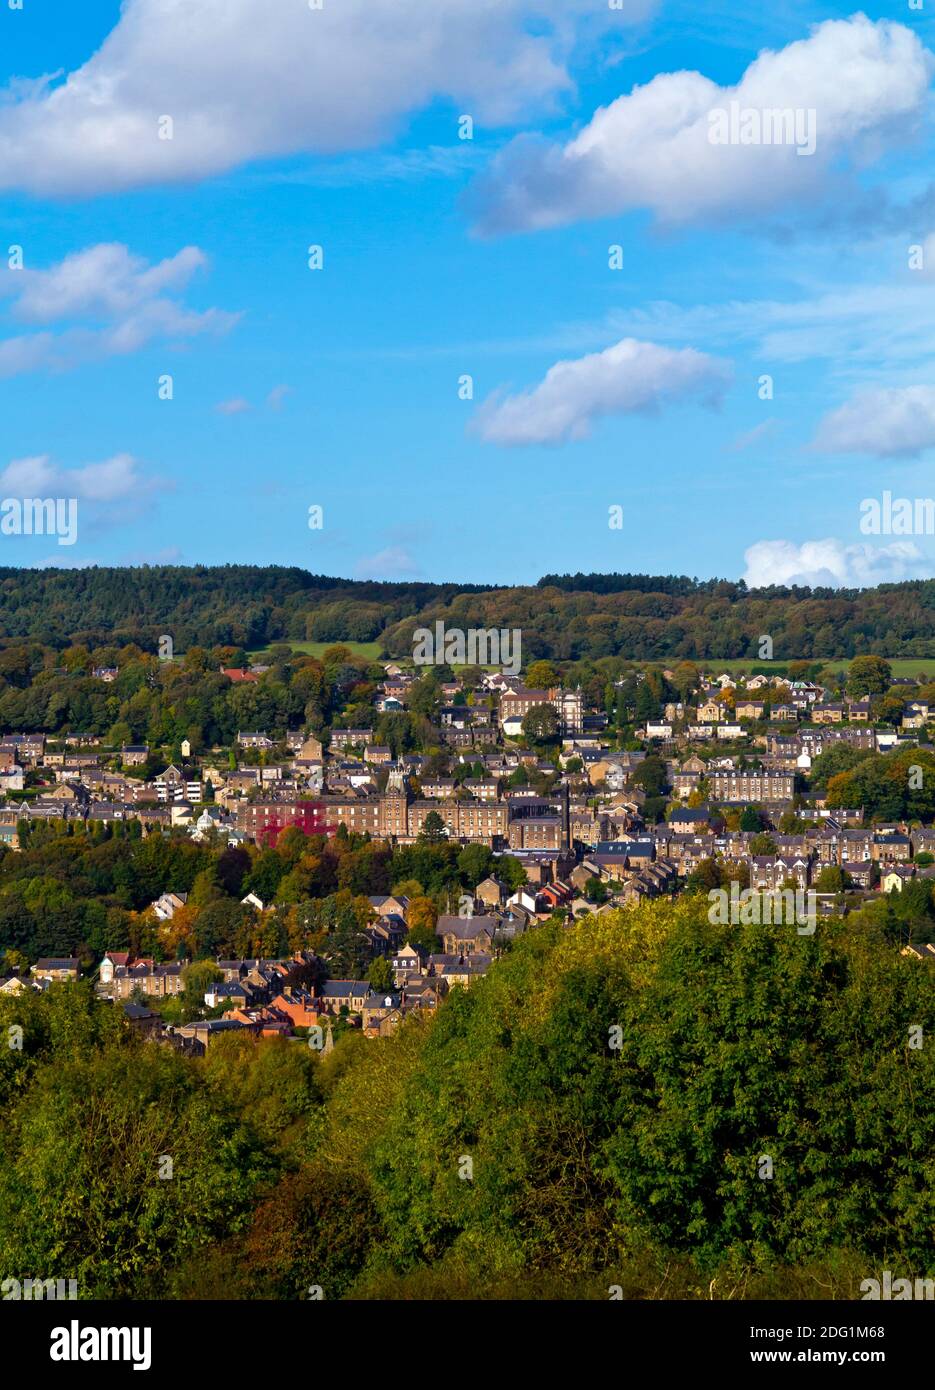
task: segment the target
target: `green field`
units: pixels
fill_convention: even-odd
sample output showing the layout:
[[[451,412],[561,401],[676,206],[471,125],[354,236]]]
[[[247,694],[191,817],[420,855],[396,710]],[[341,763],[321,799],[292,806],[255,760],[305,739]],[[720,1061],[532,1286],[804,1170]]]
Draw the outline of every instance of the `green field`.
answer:
[[[338,642],[304,641],[283,639],[294,652],[320,657],[330,646],[345,645],[356,655],[371,661],[380,661],[381,644],[377,641],[365,642],[346,641]],[[694,664],[708,673],[729,672],[748,672],[753,669],[783,669],[789,662],[780,660],[762,661],[755,658],[733,658],[725,659],[705,658],[695,660]],[[914,677],[923,673],[928,679],[935,679],[935,658],[887,658],[895,677]],[[822,664],[837,669],[846,669],[852,658],[843,657],[822,661]],[[268,655],[269,647],[248,650],[251,660],[260,661]],[[673,667],[679,658],[640,663],[644,665],[656,664],[661,667]]]
[[[724,659],[706,658],[695,661],[695,665],[707,672],[747,672],[754,668],[766,670],[773,668],[781,669],[789,665],[787,660],[762,661],[755,658],[744,658]],[[886,658],[895,677],[914,677],[922,673],[929,678],[935,678],[935,658]],[[844,657],[825,660],[821,659],[823,665],[837,669],[846,669],[853,658]],[[802,658],[818,662],[819,658]],[[659,663],[670,666],[675,663]]]
[[[296,652],[320,658],[327,649],[339,645],[345,646],[354,654],[370,661],[380,660],[381,645],[378,641],[366,642],[345,641],[339,642],[321,642],[284,639],[284,643]],[[249,650],[248,655],[254,660],[259,661],[269,653],[269,647],[261,649]]]

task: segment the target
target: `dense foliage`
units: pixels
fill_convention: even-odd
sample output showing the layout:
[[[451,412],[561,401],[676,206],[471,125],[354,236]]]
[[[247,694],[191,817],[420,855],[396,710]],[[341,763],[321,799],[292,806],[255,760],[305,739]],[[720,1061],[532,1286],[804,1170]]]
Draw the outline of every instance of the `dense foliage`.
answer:
[[[135,641],[154,651],[160,635],[169,633],[180,651],[194,645],[260,646],[282,637],[329,641],[337,639],[367,641],[377,636],[383,626],[431,601],[481,586],[408,582],[353,581],[314,575],[296,567],[231,565],[221,566],[145,566],[137,567],[32,570],[12,567],[0,568],[0,635],[11,637],[27,637],[60,646],[67,642]]]
[[[80,986],[56,986],[46,998],[0,999],[0,1026],[25,1025],[25,1045],[0,1062],[5,1124],[0,1147],[0,1275],[78,1276],[81,1294],[301,1297],[317,1284],[326,1297],[606,1296],[612,1282],[631,1296],[855,1296],[858,1282],[885,1267],[911,1278],[935,1272],[935,1001],[928,966],[895,953],[870,917],[823,924],[811,939],[779,927],[711,927],[701,900],[686,899],[531,932],[469,992],[454,991],[433,1022],[409,1021],[389,1040],[347,1035],[323,1058],[299,1042],[224,1040],[203,1059],[180,1058],[131,1037],[106,1004],[93,1005]],[[172,1180],[156,1176],[164,1154],[174,1157]]]
[[[509,855],[494,856],[486,846],[420,843],[395,848],[340,829],[333,837],[310,836],[293,827],[280,834],[275,847],[228,847],[214,836],[196,844],[182,832],[141,834],[139,822],[90,823],[53,821],[21,826],[25,847],[19,852],[0,848],[0,967],[7,953],[30,963],[42,956],[76,956],[89,968],[107,951],[127,948],[162,961],[203,956],[242,957],[272,956],[307,948],[326,953],[336,976],[363,978],[365,958],[359,932],[375,916],[367,897],[394,891],[411,899],[408,917],[411,938],[433,944],[437,914],[456,908],[459,898],[492,871],[514,887],[525,881],[523,868]],[[164,892],[188,895],[188,901],[168,922],[160,923],[148,906]],[[261,914],[240,900],[251,892],[273,911]]]
[[[913,581],[857,591],[777,587],[751,591],[741,582],[638,575],[548,575],[535,586],[511,588],[465,584],[383,583],[314,576],[298,568],[234,566],[155,566],[69,570],[0,569],[0,638],[31,638],[60,648],[70,643],[135,642],[153,652],[162,633],[170,635],[179,651],[194,645],[260,647],[277,640],[381,641],[391,655],[412,655],[412,630],[440,619],[449,627],[521,629],[524,655],[571,659],[622,654],[637,659],[757,656],[762,633],[772,637],[777,658],[850,656],[872,648],[884,655],[935,656],[935,581]]]
[[[267,670],[259,681],[233,682],[220,668],[240,670],[248,661],[242,648],[223,646],[212,648],[190,647],[179,661],[163,661],[136,645],[91,647],[79,642],[60,651],[34,643],[10,645],[0,651],[0,728],[53,734],[70,730],[99,735],[110,745],[145,743],[177,749],[186,737],[195,751],[231,743],[239,730],[262,730],[281,737],[288,728],[306,727],[319,730],[343,717],[408,750],[431,732],[424,713],[377,716],[371,699],[384,670],[339,644],[324,649],[320,658],[299,654],[291,657],[288,647],[272,647]],[[114,680],[106,682],[94,676],[95,669],[120,669]],[[439,695],[434,683],[426,707],[431,710]]]

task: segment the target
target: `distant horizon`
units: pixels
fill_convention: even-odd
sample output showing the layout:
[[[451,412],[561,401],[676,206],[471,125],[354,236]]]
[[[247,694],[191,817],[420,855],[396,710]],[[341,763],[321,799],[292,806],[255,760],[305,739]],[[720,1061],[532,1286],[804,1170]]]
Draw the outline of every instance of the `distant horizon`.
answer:
[[[551,572],[534,579],[509,583],[476,579],[433,578],[428,576],[390,577],[369,576],[365,578],[321,571],[297,563],[232,560],[215,561],[183,560],[164,561],[155,559],[133,563],[112,563],[93,561],[79,564],[55,565],[0,564],[0,571],[43,573],[89,570],[128,572],[155,570],[183,571],[197,569],[211,570],[236,569],[298,571],[320,581],[342,585],[365,586],[369,585],[390,586],[407,589],[419,586],[433,588],[455,588],[464,591],[488,592],[546,587],[542,580],[552,577]],[[621,571],[608,569],[586,573],[585,578],[683,581],[698,586],[723,584],[741,587],[750,593],[778,590],[820,593],[842,597],[849,593],[865,593],[880,589],[907,588],[935,581],[935,574],[899,579],[880,579],[876,584],[855,584],[844,587],[827,584],[790,582],[750,586],[743,577],[690,575],[682,572]],[[577,571],[560,575],[566,579],[578,578]],[[593,592],[584,585],[580,591]]]

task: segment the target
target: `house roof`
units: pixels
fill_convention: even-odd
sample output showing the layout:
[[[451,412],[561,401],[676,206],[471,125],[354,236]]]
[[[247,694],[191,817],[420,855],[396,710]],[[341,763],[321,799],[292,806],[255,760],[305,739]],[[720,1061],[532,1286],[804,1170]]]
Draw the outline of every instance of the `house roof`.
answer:
[[[130,1002],[123,1003],[123,1011],[126,1017],[131,1020],[142,1020],[148,1018],[153,1018],[157,1016],[154,1012],[142,1005]]]
[[[474,939],[481,930],[492,934],[496,924],[493,918],[481,913],[471,917],[463,917],[445,914],[438,917],[435,930],[437,936],[451,935],[458,939]]]

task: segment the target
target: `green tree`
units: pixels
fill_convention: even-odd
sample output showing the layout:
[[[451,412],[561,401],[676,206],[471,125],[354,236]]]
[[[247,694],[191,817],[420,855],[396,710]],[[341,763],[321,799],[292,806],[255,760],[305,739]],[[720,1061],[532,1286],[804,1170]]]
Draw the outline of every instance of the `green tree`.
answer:
[[[408,708],[414,714],[421,715],[427,718],[432,716],[440,703],[441,693],[439,682],[434,674],[427,674],[411,684],[407,697]]]
[[[723,875],[718,861],[712,857],[706,857],[700,861],[687,877],[686,886],[691,889],[707,892],[721,887]]]
[[[821,870],[815,882],[815,890],[821,893],[839,893],[843,891],[845,886],[845,880],[843,872],[837,865],[829,864]]]
[[[835,742],[815,759],[810,767],[809,778],[813,794],[823,796],[830,778],[842,772],[847,772],[872,755],[871,751],[854,748],[842,742]]]
[[[585,897],[591,902],[597,904],[605,902],[608,897],[608,891],[602,880],[593,876],[588,878],[585,884]]]
[[[497,877],[513,892],[524,886],[527,881],[525,868],[521,862],[509,854],[505,854],[498,857],[495,862],[494,871]]]
[[[211,985],[223,979],[223,974],[214,960],[198,960],[187,963],[182,969],[183,995],[186,1006],[191,1011],[204,1008],[204,996]]]
[[[492,851],[485,845],[476,843],[467,845],[459,854],[457,862],[457,867],[460,878],[465,887],[473,888],[490,874],[493,861]]]
[[[395,982],[392,969],[387,959],[382,956],[378,956],[371,962],[368,972],[368,981],[375,992],[384,993],[394,988]]]
[[[225,891],[218,881],[217,865],[211,864],[198,873],[194,881],[189,897],[189,905],[194,908],[200,908],[225,898]]]
[[[544,660],[537,660],[530,664],[526,672],[526,682],[527,688],[548,690],[559,685],[561,678],[559,673],[551,661]]]
[[[358,979],[364,978],[370,956],[370,948],[368,938],[362,930],[352,910],[348,906],[337,909],[333,927],[328,936],[324,950],[328,963],[330,977],[335,978]]]
[[[872,697],[882,695],[890,686],[892,679],[892,671],[888,662],[879,656],[864,655],[853,658],[848,668],[847,679],[847,690],[850,695],[857,698],[868,695]]]
[[[649,754],[630,775],[629,781],[635,786],[642,787],[648,797],[662,797],[668,788],[666,769],[663,760],[654,754]]]
[[[187,1060],[159,1046],[119,1044],[42,1064],[15,1117],[15,1144],[0,1169],[0,1266],[5,1274],[34,1268],[47,1277],[75,1277],[81,1296],[105,1299],[152,1296],[170,1267],[182,1258],[242,1229],[250,1218],[259,1184],[272,1178],[276,1164],[251,1131],[226,1114]]]
[[[636,688],[634,710],[636,721],[643,722],[656,718],[659,713],[659,702],[647,680],[643,680]]]
[[[440,844],[447,840],[447,835],[445,822],[439,813],[431,810],[424,819],[418,838],[419,842],[425,844]]]
[[[521,723],[523,735],[530,745],[539,745],[554,741],[559,731],[558,715],[554,707],[550,704],[543,703],[534,705],[523,715]]]

